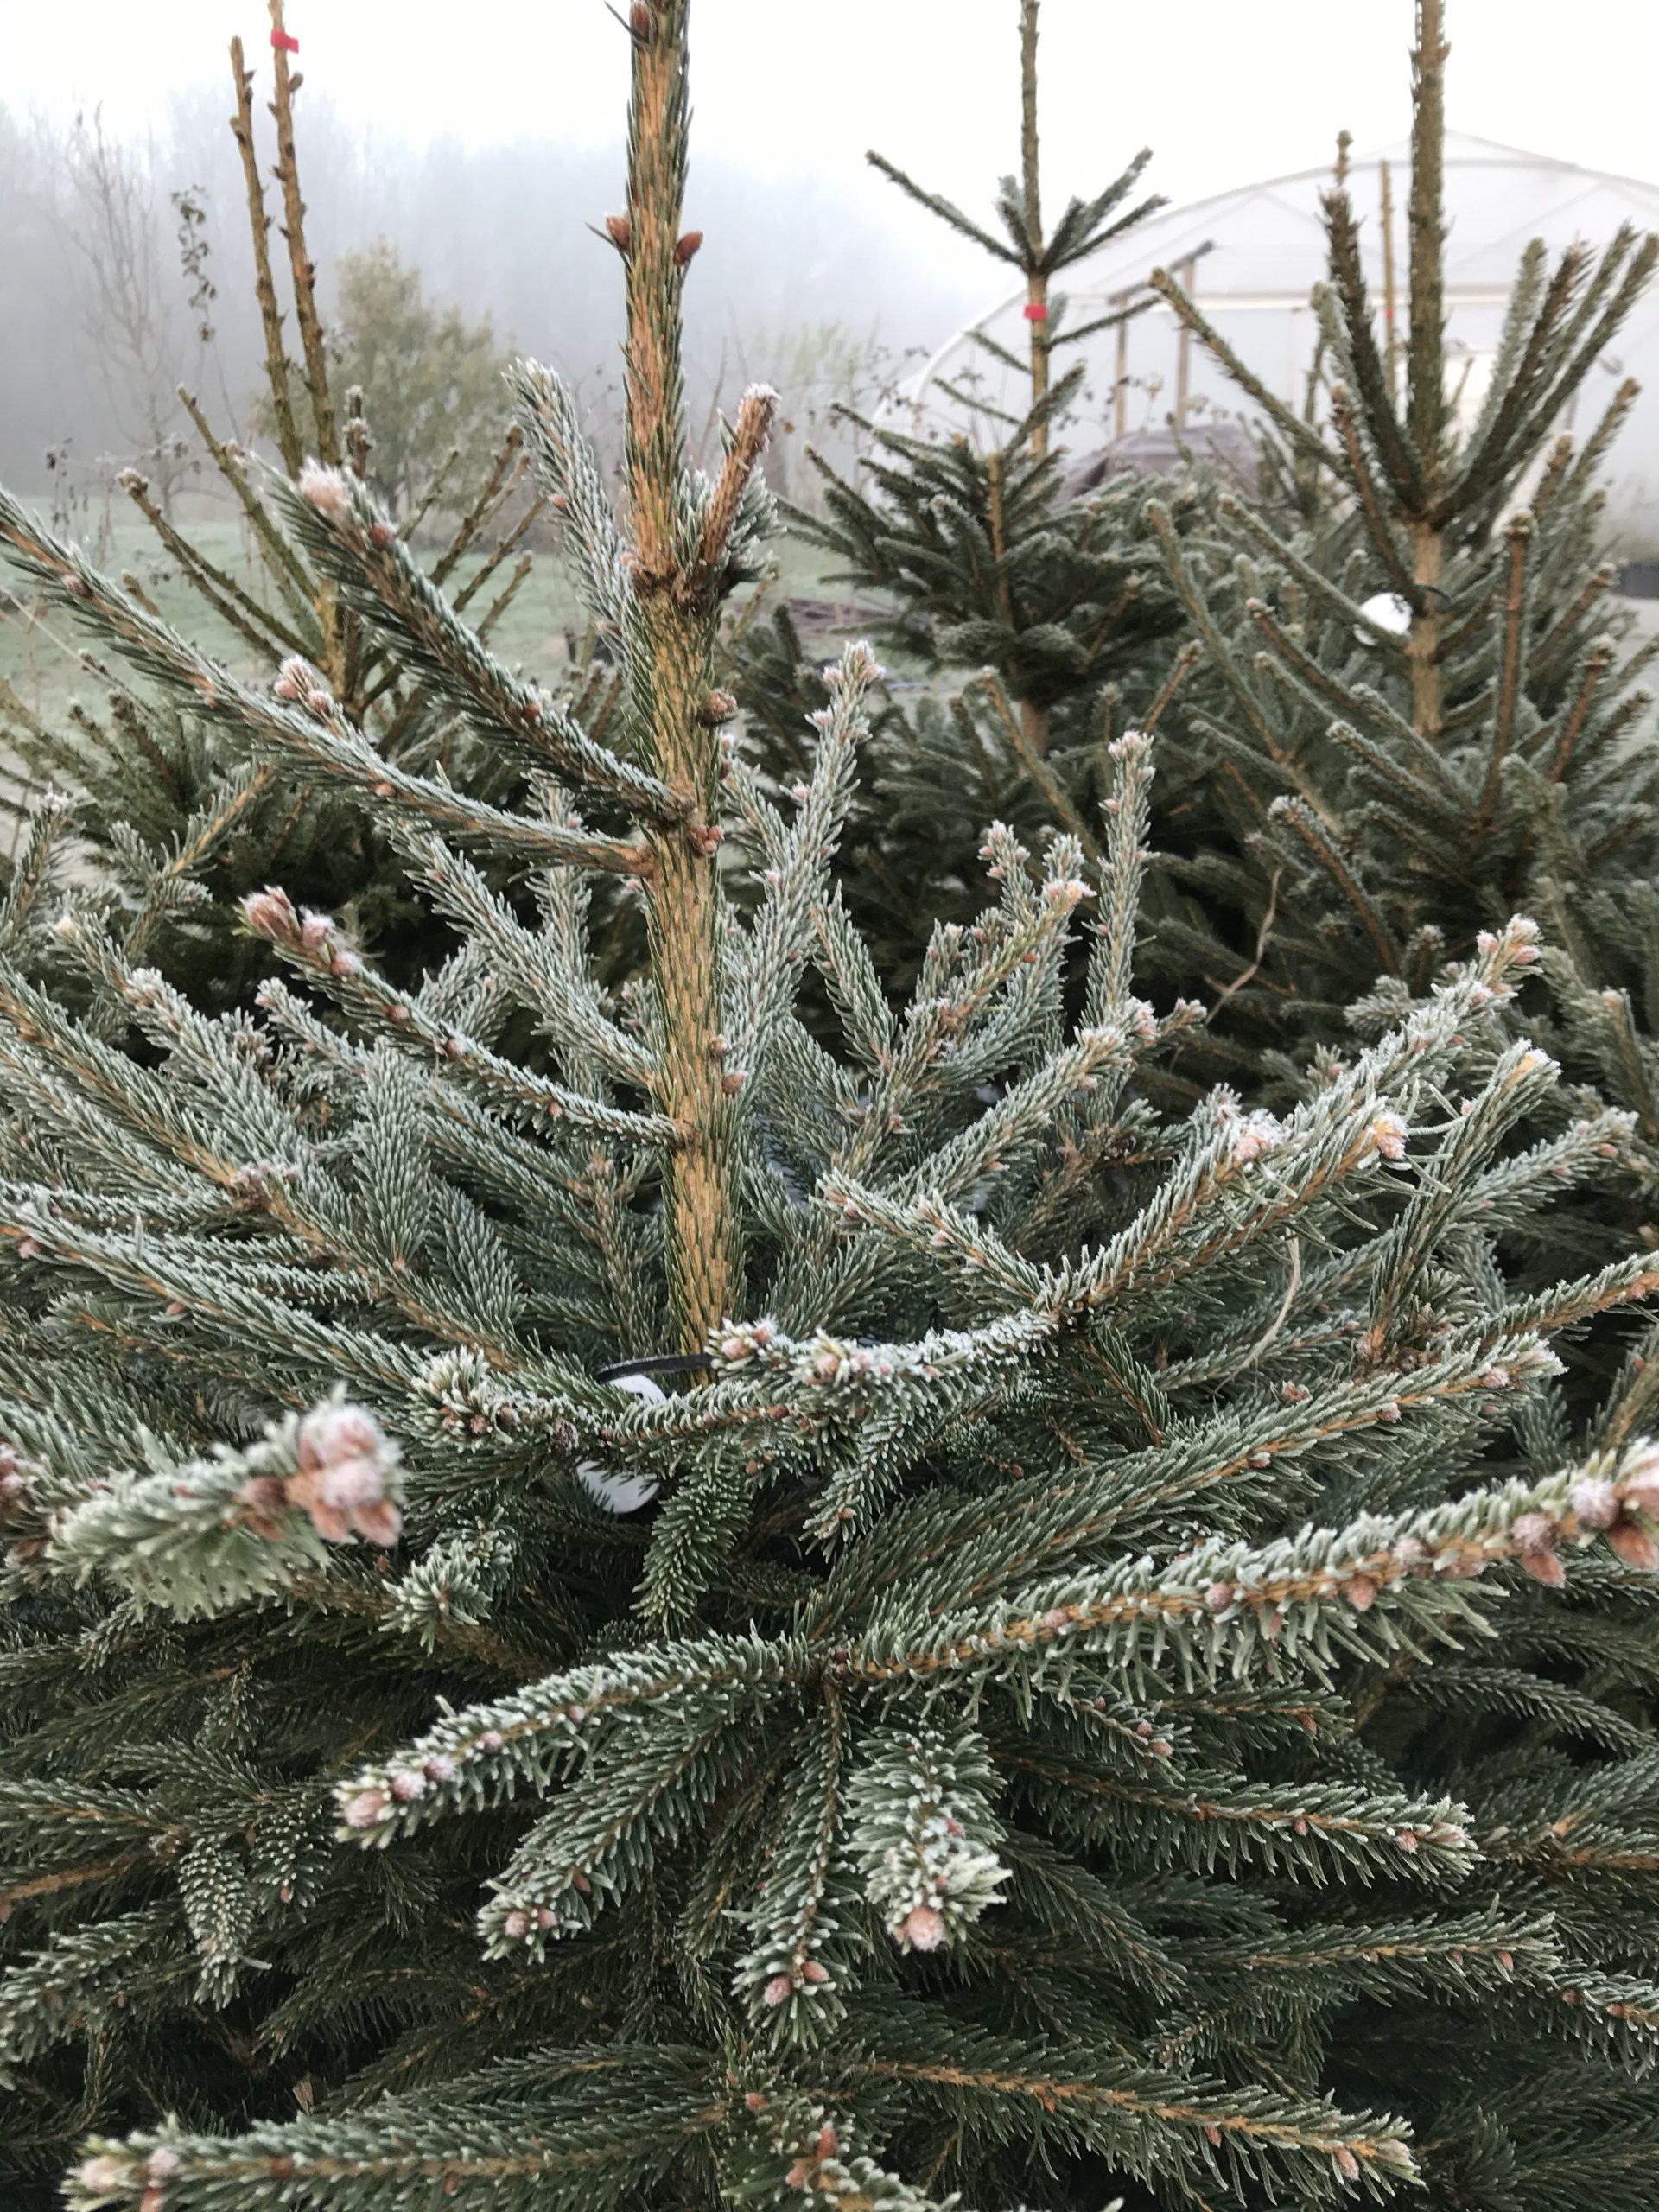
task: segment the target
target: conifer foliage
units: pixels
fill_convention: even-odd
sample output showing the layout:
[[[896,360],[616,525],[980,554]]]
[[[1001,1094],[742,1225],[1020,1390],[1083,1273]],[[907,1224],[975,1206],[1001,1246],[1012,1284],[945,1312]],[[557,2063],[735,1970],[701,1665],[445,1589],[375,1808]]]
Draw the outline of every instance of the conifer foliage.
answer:
[[[102,882],[107,924],[130,952],[224,1006],[245,997],[270,962],[259,940],[232,926],[235,898],[278,868],[295,894],[329,906],[349,902],[355,925],[374,941],[395,940],[406,973],[447,943],[447,931],[425,930],[371,817],[319,791],[298,804],[273,766],[228,753],[186,697],[162,698],[99,656],[94,644],[84,656],[89,686],[104,692],[102,706],[73,700],[64,719],[35,714],[0,683],[0,721],[9,770],[26,798],[52,788],[70,802],[43,817],[54,844]],[[201,455],[234,504],[251,557],[243,577],[162,510],[140,472],[124,468],[117,482],[200,610],[257,666],[286,660],[290,690],[327,687],[386,753],[416,768],[442,760],[448,776],[487,798],[513,788],[513,768],[472,743],[408,662],[365,638],[336,607],[329,582],[311,566],[253,455],[213,423],[195,393],[180,390]],[[315,265],[308,256],[296,116],[300,82],[283,47],[273,48],[272,120],[286,270],[278,268],[254,105],[254,76],[238,37],[229,48],[235,108],[231,122],[246,192],[255,299],[264,340],[264,389],[254,404],[289,480],[297,480],[308,452],[365,480],[372,474],[375,440],[359,387],[332,390]],[[447,493],[455,524],[430,559],[429,575],[442,585],[499,531],[499,543],[456,587],[455,601],[486,638],[524,583],[531,563],[521,546],[542,505],[521,494],[527,466],[514,429],[468,482],[454,483],[461,452],[453,449],[423,505],[401,525],[409,535]],[[126,571],[122,583],[141,607],[156,612],[140,576]],[[72,976],[51,961],[59,988],[73,988]],[[284,314],[278,283],[285,276],[290,305]]]
[[[1038,0],[1020,0],[1020,175],[1002,178],[995,203],[1001,230],[988,230],[875,152],[868,159],[906,195],[1019,275],[1027,289],[1027,361],[978,328],[975,347],[1025,378],[1029,405],[1012,414],[967,385],[939,385],[994,435],[983,450],[964,435],[940,443],[865,424],[877,450],[867,488],[842,481],[817,457],[827,489],[825,521],[791,512],[796,529],[844,562],[846,580],[893,594],[893,640],[934,666],[989,666],[1020,724],[1017,747],[1029,767],[1048,753],[1055,709],[1083,710],[1109,675],[1143,658],[1146,643],[1173,626],[1169,601],[1149,595],[1147,546],[1135,546],[1135,498],[1120,486],[1082,504],[1061,505],[1062,470],[1050,441],[1084,383],[1082,359],[1055,372],[1055,356],[1131,316],[1128,307],[1066,327],[1066,298],[1052,286],[1064,273],[1165,204],[1160,196],[1125,206],[1151,156],[1146,149],[1099,194],[1068,200],[1052,230],[1044,230],[1038,102]]]
[[[1653,699],[1639,681],[1653,649],[1629,650],[1630,616],[1607,606],[1615,569],[1599,558],[1600,468],[1637,393],[1628,380],[1581,445],[1556,427],[1652,280],[1659,239],[1623,230],[1600,251],[1579,242],[1552,260],[1540,240],[1524,251],[1479,406],[1461,405],[1467,372],[1446,339],[1443,156],[1446,46],[1440,0],[1418,10],[1404,336],[1385,328],[1363,271],[1361,219],[1343,183],[1325,196],[1329,276],[1317,295],[1327,416],[1298,413],[1270,394],[1163,271],[1153,281],[1266,417],[1263,505],[1224,498],[1212,526],[1196,533],[1154,503],[1150,518],[1205,659],[1179,701],[1185,813],[1177,899],[1159,918],[1160,966],[1222,1001],[1188,1064],[1201,1081],[1277,1050],[1298,1053],[1340,1031],[1344,1008],[1376,987],[1397,1001],[1520,905],[1543,917],[1554,941],[1552,1041],[1654,1129],[1638,1029],[1648,929],[1615,903],[1649,912],[1654,860],[1654,749],[1643,731]],[[1584,910],[1611,880],[1620,891]]]
[[[1444,11],[1425,3],[1417,23],[1407,334],[1402,344],[1366,292],[1357,214],[1341,181],[1326,201],[1330,276],[1318,298],[1328,406],[1298,416],[1263,392],[1173,284],[1154,281],[1266,411],[1261,505],[1224,499],[1213,528],[1152,512],[1205,658],[1177,702],[1167,831],[1181,830],[1160,886],[1145,969],[1210,1001],[1154,1080],[1166,1098],[1245,1071],[1279,1097],[1300,1096],[1520,904],[1541,917],[1551,941],[1524,1024],[1570,1071],[1574,1113],[1601,1099],[1630,1109],[1629,1135],[1609,1141],[1610,1177],[1509,1246],[1521,1273],[1650,1249],[1655,1172],[1649,953],[1655,854],[1650,695],[1601,553],[1602,471],[1636,389],[1627,383],[1581,442],[1556,428],[1650,281],[1659,242],[1621,233],[1599,254],[1577,245],[1552,262],[1536,242],[1524,253],[1490,384],[1478,407],[1460,408],[1460,367],[1445,334]],[[1408,2066],[1441,2055],[1433,2134],[1446,2145],[1445,2190],[1460,2207],[1640,2202],[1654,2192],[1659,2157],[1622,1977],[1649,1974],[1659,1910],[1652,1854],[1611,1833],[1653,1821],[1653,1626],[1637,1580],[1591,1577],[1550,1620],[1519,1607],[1477,1662],[1425,1675],[1368,1714],[1365,1735],[1420,1786],[1455,1794],[1567,1937],[1548,2004],[1484,2025],[1479,2056],[1446,2022],[1425,2022]],[[1594,1326],[1519,1446],[1532,1463],[1619,1441],[1649,1417],[1659,1344],[1618,1316]],[[1598,2014],[1620,2048],[1611,2065],[1561,2059],[1549,2023]],[[1392,2080],[1403,2048],[1381,2014],[1358,2029]],[[1516,1142],[1548,1142],[1564,1098],[1517,1128]]]
[[[1547,1463],[1554,1337],[1659,1285],[1646,1255],[1521,1294],[1503,1277],[1503,1236],[1624,1135],[1624,1116],[1580,1113],[1532,1152],[1505,1141],[1557,1090],[1556,1070],[1507,1020],[1540,954],[1534,925],[1507,921],[1281,1119],[1222,1089],[1176,1123],[1145,1105],[1138,1071],[1180,1039],[1194,1010],[1157,1015],[1131,989],[1154,761],[1139,733],[1114,742],[1093,904],[1077,839],[986,832],[987,902],[971,925],[940,925],[909,1002],[896,1007],[841,902],[834,868],[876,667],[854,646],[826,673],[807,776],[786,791],[759,773],[710,676],[721,599],[754,566],[769,521],[759,468],[774,397],[747,394],[712,481],[686,468],[679,364],[687,110],[686,0],[634,0],[627,205],[604,225],[626,271],[629,506],[625,537],[556,378],[520,370],[524,430],[625,681],[607,741],[468,629],[350,471],[314,464],[271,493],[346,620],[409,664],[524,772],[524,798],[498,805],[388,757],[329,686],[238,681],[0,494],[0,536],[22,567],[246,756],[371,811],[461,948],[412,988],[390,979],[331,918],[266,887],[243,911],[287,972],[234,1014],[199,1009],[70,901],[53,932],[86,979],[84,1014],[0,967],[5,1758],[0,2042],[24,2121],[4,2153],[32,2186],[67,2134],[93,2127],[67,2187],[75,2212],[593,2207],[1094,2205],[1131,2184],[1175,2207],[1357,2203],[1449,2170],[1410,2029],[1449,2016],[1502,2063],[1503,2024],[1554,2018],[1568,1945],[1531,1864],[1391,1758],[1376,1720],[1520,1605],[1545,1622],[1614,1573],[1648,1591],[1659,1452],[1632,1432]],[[1659,1993],[1590,1964],[1568,2020],[1610,2111]],[[639,987],[612,997],[594,977],[583,922],[596,877],[644,902],[650,963]],[[44,861],[0,918],[10,948],[45,927]],[[1639,1859],[1646,1766],[1597,1833]],[[1383,2003],[1403,2031],[1388,2063],[1357,2028]],[[810,969],[836,1019],[829,1041],[797,1011]],[[493,889],[486,866],[531,888],[533,918]],[[538,1033],[534,1065],[503,1046],[514,1021]]]
[[[856,480],[840,476],[812,454],[824,486],[821,513],[783,508],[789,530],[834,563],[830,573],[887,609],[875,639],[901,669],[947,678],[950,689],[890,699],[875,720],[868,793],[852,817],[844,895],[889,969],[909,975],[938,918],[971,921],[976,893],[973,857],[988,819],[1006,819],[1027,837],[1063,828],[1090,854],[1109,741],[1126,724],[1152,731],[1188,665],[1178,651],[1182,614],[1145,516],[1147,486],[1122,475],[1084,492],[1069,483],[1065,448],[1053,442],[1078,415],[1085,367],[1073,348],[1156,302],[1154,293],[1102,316],[1070,321],[1064,273],[1164,204],[1157,195],[1128,203],[1150,156],[1144,151],[1096,194],[1070,199],[1051,229],[1044,227],[1038,100],[1039,0],[1021,0],[1020,12],[1020,174],[1001,179],[989,230],[876,153],[868,158],[909,196],[1020,276],[1026,289],[1027,353],[1023,360],[983,330],[969,334],[982,356],[1018,378],[1013,408],[997,405],[978,387],[979,369],[932,387],[965,411],[969,429],[942,441],[865,420],[870,454]],[[824,704],[817,670],[808,665],[786,608],[766,624],[745,621],[734,641],[734,687],[753,726],[767,734],[769,763],[781,772],[798,751],[800,715]],[[1209,505],[1209,487],[1189,482],[1163,487],[1188,528]]]
[[[988,230],[874,151],[868,159],[910,197],[1021,276],[1027,289],[1027,359],[1024,363],[983,331],[971,334],[977,348],[1027,378],[1029,410],[1012,415],[971,389],[940,388],[1001,429],[1001,438],[982,453],[963,437],[941,448],[887,431],[874,433],[881,455],[868,493],[829,476],[829,523],[805,525],[817,542],[847,559],[849,580],[898,591],[898,636],[937,664],[990,664],[1019,707],[1021,751],[1039,759],[1049,749],[1054,706],[1085,698],[1160,626],[1140,604],[1145,579],[1122,547],[1122,499],[1110,494],[1065,518],[1055,512],[1060,474],[1050,461],[1051,429],[1077,397],[1085,371],[1080,359],[1055,378],[1053,356],[1128,318],[1128,306],[1065,328],[1066,302],[1055,279],[1164,204],[1160,195],[1124,206],[1151,156],[1144,149],[1121,175],[1084,201],[1072,197],[1050,231],[1043,222],[1037,68],[1040,0],[1020,0],[1021,171],[1001,179],[995,202],[1000,231]]]

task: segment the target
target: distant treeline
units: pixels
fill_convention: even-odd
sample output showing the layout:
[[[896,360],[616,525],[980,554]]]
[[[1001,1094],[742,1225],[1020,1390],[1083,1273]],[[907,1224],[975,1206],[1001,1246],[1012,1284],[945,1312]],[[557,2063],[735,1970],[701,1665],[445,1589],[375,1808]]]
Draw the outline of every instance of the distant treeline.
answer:
[[[193,447],[175,387],[191,385],[220,425],[251,438],[262,340],[253,296],[245,179],[226,119],[232,102],[228,73],[224,98],[182,98],[147,141],[112,139],[92,112],[62,124],[0,104],[0,479],[43,493],[72,485],[88,494],[114,467],[134,461],[168,492],[189,488]],[[618,390],[620,287],[613,257],[582,229],[612,210],[620,193],[620,155],[526,141],[476,150],[451,143],[410,148],[357,135],[321,100],[305,101],[299,131],[309,237],[325,309],[333,303],[332,271],[342,254],[384,238],[422,277],[429,296],[492,320],[503,345],[558,364],[605,421]],[[777,382],[798,420],[772,466],[799,491],[801,442],[835,443],[828,413],[836,399],[873,402],[881,384],[955,325],[969,304],[887,242],[875,221],[848,211],[829,188],[770,191],[736,167],[705,157],[696,167],[688,213],[707,238],[689,292],[690,400],[695,423],[755,378]]]

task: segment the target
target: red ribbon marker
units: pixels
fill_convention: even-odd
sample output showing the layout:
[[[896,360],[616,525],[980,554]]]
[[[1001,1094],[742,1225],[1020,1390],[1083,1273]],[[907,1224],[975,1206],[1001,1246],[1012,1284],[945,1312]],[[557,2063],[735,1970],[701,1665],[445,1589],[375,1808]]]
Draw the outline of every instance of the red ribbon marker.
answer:
[[[273,27],[270,35],[271,48],[296,54],[299,50],[299,40],[280,27]]]
[[[1033,322],[1045,322],[1048,318],[1048,307],[1044,303],[1033,302],[1026,304],[1022,311],[1025,319]]]

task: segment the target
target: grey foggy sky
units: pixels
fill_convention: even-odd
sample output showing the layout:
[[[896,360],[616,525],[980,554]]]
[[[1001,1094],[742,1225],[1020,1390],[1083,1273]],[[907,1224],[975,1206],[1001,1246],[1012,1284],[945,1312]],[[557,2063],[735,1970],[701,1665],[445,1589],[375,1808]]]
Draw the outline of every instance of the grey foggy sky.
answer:
[[[1337,129],[1350,128],[1361,150],[1405,128],[1411,0],[1046,0],[1043,13],[1045,170],[1052,198],[1099,185],[1144,143],[1154,149],[1148,183],[1178,201],[1327,159]],[[855,207],[879,208],[896,248],[941,256],[940,275],[969,283],[982,263],[863,168],[871,144],[979,213],[1018,150],[1013,61],[1017,0],[693,0],[695,145],[752,168],[772,192],[803,173],[835,182]],[[288,14],[311,88],[373,137],[420,143],[452,137],[469,144],[541,137],[620,147],[626,40],[601,0],[289,0]],[[1659,179],[1659,0],[1582,0],[1569,42],[1560,0],[1450,0],[1452,127],[1621,173]],[[99,102],[116,129],[163,128],[173,94],[225,87],[225,46],[236,31],[267,77],[269,22],[261,0],[0,0],[6,69],[0,97],[60,116]]]

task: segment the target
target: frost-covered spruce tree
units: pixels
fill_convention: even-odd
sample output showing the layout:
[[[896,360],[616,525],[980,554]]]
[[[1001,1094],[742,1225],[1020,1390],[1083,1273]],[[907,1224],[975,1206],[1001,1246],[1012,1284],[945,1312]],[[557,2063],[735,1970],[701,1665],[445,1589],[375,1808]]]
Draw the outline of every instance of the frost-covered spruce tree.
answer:
[[[842,895],[884,963],[909,980],[938,918],[971,920],[977,893],[975,856],[987,820],[1005,819],[1027,838],[1065,829],[1090,849],[1110,740],[1128,725],[1152,729],[1185,667],[1183,614],[1146,518],[1149,486],[1122,474],[1084,493],[1069,484],[1064,435],[1081,417],[1084,365],[1073,348],[1156,302],[1155,294],[1100,316],[1074,316],[1063,287],[1066,271],[1164,204],[1157,195],[1130,201],[1150,156],[1143,149],[1116,179],[1045,222],[1039,111],[1039,0],[1020,4],[1020,170],[1001,180],[989,228],[874,152],[868,160],[909,196],[1019,278],[1027,290],[1024,357],[982,331],[969,334],[979,355],[1019,378],[1013,409],[995,405],[979,388],[979,365],[938,389],[965,412],[969,431],[942,439],[863,421],[870,454],[855,479],[810,455],[823,481],[822,512],[783,509],[789,530],[827,558],[829,575],[887,609],[874,640],[900,667],[939,679],[929,690],[888,698],[874,720],[866,789],[849,821]],[[785,776],[799,753],[801,716],[825,704],[820,673],[806,657],[786,607],[765,622],[745,620],[733,640],[734,688],[774,771]],[[1158,487],[1187,528],[1212,506],[1214,486],[1199,472]]]
[[[1322,300],[1327,410],[1272,416],[1260,508],[1224,503],[1218,531],[1166,531],[1169,562],[1205,652],[1176,705],[1160,844],[1179,842],[1161,874],[1143,974],[1205,995],[1209,1014],[1150,1075],[1154,1096],[1179,1100],[1230,1074],[1270,1084],[1275,1099],[1308,1094],[1522,902],[1552,938],[1524,1022],[1575,1079],[1520,1123],[1511,1141],[1532,1148],[1600,1099],[1629,1109],[1630,1134],[1608,1141],[1614,1174],[1503,1239],[1505,1272],[1517,1286],[1651,1246],[1658,1125],[1648,967],[1655,862],[1650,705],[1627,617],[1608,612],[1600,479],[1609,441],[1635,394],[1627,385],[1582,446],[1554,435],[1561,410],[1649,280],[1655,243],[1621,237],[1604,254],[1527,252],[1487,401],[1464,435],[1455,423],[1456,369],[1442,335],[1444,47],[1440,10],[1425,6],[1418,25],[1408,337],[1396,350],[1366,297],[1355,212],[1340,189],[1329,200],[1330,279]],[[1441,2082],[1421,2126],[1441,2149],[1449,2202],[1485,2207],[1645,2202],[1659,2185],[1659,2133],[1637,2076],[1659,1923],[1659,1865],[1639,1837],[1655,1823],[1655,1674],[1643,1545],[1629,1563],[1577,1581],[1566,1606],[1516,1605],[1478,1660],[1389,1681],[1362,1701],[1366,1737],[1415,1788],[1453,1794],[1509,1865],[1505,1887],[1548,1904],[1566,1939],[1550,2005],[1486,2019],[1478,2066],[1463,2023],[1427,2016],[1408,2052],[1379,2018],[1374,2046],[1384,2082],[1432,2058]],[[1659,1342],[1613,1316],[1574,1343],[1570,1371],[1538,1398],[1518,1439],[1528,1465],[1619,1445],[1651,1419]],[[1609,2040],[1613,2061],[1562,2058],[1560,2028]]]
[[[972,929],[941,927],[911,1001],[895,1008],[841,906],[832,866],[874,670],[861,648],[840,660],[799,788],[771,790],[720,734],[729,704],[708,682],[720,602],[766,527],[758,465],[772,397],[747,396],[715,482],[686,473],[678,372],[686,107],[684,0],[636,0],[627,206],[606,224],[626,270],[630,518],[625,542],[555,379],[522,371],[526,429],[627,682],[612,747],[497,660],[421,575],[364,486],[321,467],[278,498],[353,620],[424,659],[468,722],[527,765],[532,802],[500,809],[385,760],[331,696],[249,687],[179,639],[6,499],[0,530],[22,564],[256,758],[370,805],[463,944],[416,989],[391,983],[330,918],[264,889],[245,918],[292,971],[243,1014],[204,1014],[70,905],[56,928],[97,996],[89,1019],[0,974],[7,1741],[0,2044],[15,2080],[14,2171],[78,2115],[93,2124],[69,2201],[170,2212],[479,2203],[558,2207],[1096,2205],[1124,2185],[1175,2207],[1362,2202],[1446,2160],[1412,2126],[1443,2085],[1409,2063],[1422,2019],[1461,2018],[1491,2086],[1507,2063],[1506,2021],[1554,2024],[1567,1942],[1532,1872],[1448,1795],[1414,1788],[1368,1730],[1398,1685],[1465,1658],[1492,1618],[1649,1556],[1659,1460],[1635,1434],[1580,1464],[1518,1471],[1563,1331],[1656,1283],[1645,1258],[1514,1296],[1496,1240],[1625,1126],[1586,1118],[1536,1154],[1503,1155],[1505,1135],[1555,1084],[1548,1058],[1497,1027],[1538,955],[1532,926],[1509,925],[1282,1121],[1223,1090],[1173,1126],[1136,1103],[1136,1065],[1171,1032],[1129,989],[1152,766],[1142,737],[1118,741],[1081,1007],[1061,991],[1085,893],[1077,842],[986,836],[993,896]],[[583,887],[598,872],[638,885],[652,953],[643,989],[609,1000],[586,958]],[[810,966],[840,1017],[833,1048],[795,1013]],[[488,889],[479,855],[534,887],[533,927]],[[546,1039],[548,1072],[496,1048],[512,1012]],[[1616,1996],[1634,2037],[1656,2004],[1630,1977]],[[734,866],[759,878],[747,925],[723,890]],[[1602,1991],[1567,2022],[1595,2050]]]
[[[137,664],[88,651],[83,656],[87,693],[61,715],[35,713],[0,682],[0,741],[8,769],[7,811],[51,789],[68,802],[38,813],[35,831],[103,889],[106,925],[130,954],[222,1007],[241,1001],[271,964],[268,946],[233,925],[236,897],[278,870],[296,897],[348,912],[367,941],[394,948],[401,973],[413,976],[452,942],[444,926],[423,928],[397,862],[370,816],[330,791],[298,799],[270,761],[250,764],[176,695],[157,696]],[[361,634],[290,530],[258,460],[181,387],[203,466],[232,501],[250,556],[242,571],[162,511],[139,471],[124,468],[117,480],[166,561],[243,666],[283,663],[290,696],[322,685],[385,753],[416,770],[436,762],[474,794],[495,800],[522,787],[515,764],[479,744],[425,682],[420,664]],[[273,42],[271,113],[283,254],[272,253],[273,216],[260,163],[251,68],[238,37],[229,48],[236,111],[230,120],[246,189],[254,297],[263,341],[263,388],[255,404],[282,475],[296,481],[308,454],[372,477],[373,433],[356,387],[336,401],[307,230],[295,110],[300,79],[281,43]],[[487,638],[524,582],[531,560],[521,546],[542,505],[523,494],[528,466],[513,429],[478,484],[454,484],[454,454],[432,495],[454,510],[453,526],[423,559],[435,584],[455,578],[455,603]],[[42,950],[55,987],[73,989],[73,976],[48,943]],[[605,671],[569,672],[567,684],[603,693]],[[128,571],[121,580],[139,605],[153,607],[141,578]],[[399,526],[410,536],[428,518],[426,507]],[[21,872],[25,879],[44,857],[31,848]]]
[[[1176,704],[1181,834],[1171,863],[1181,894],[1157,916],[1156,970],[1214,1002],[1184,1058],[1198,1086],[1280,1052],[1295,1059],[1343,1033],[1345,1008],[1378,985],[1397,1004],[1518,907],[1538,913],[1550,934],[1548,1036],[1656,1136],[1645,982],[1656,860],[1651,696],[1638,682],[1656,648],[1630,649],[1630,616],[1608,607],[1614,567],[1601,557],[1602,467],[1637,388],[1627,382],[1582,442],[1558,431],[1561,417],[1644,292],[1659,257],[1659,239],[1622,230],[1602,251],[1575,243],[1552,261],[1541,240],[1523,252],[1488,386],[1478,410],[1461,410],[1462,374],[1446,337],[1443,155],[1446,47],[1440,0],[1418,8],[1403,331],[1396,343],[1365,280],[1360,217],[1340,184],[1325,197],[1328,278],[1317,295],[1325,406],[1299,413],[1270,394],[1162,271],[1154,282],[1265,416],[1262,504],[1224,498],[1216,526],[1193,532],[1154,505],[1151,517],[1205,657]]]

